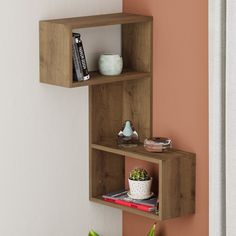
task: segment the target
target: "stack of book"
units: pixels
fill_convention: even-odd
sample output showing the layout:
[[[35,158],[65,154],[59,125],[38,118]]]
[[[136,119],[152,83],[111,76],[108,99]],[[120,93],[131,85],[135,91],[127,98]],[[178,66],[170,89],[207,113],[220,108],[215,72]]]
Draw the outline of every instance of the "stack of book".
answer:
[[[127,195],[127,191],[123,190],[121,191],[119,191],[106,194],[102,196],[105,201],[111,202],[116,204],[125,206],[148,212],[157,212],[158,210],[158,200],[156,196],[154,196],[148,199],[142,200],[136,200],[131,198]]]
[[[82,81],[87,80],[90,78],[89,74],[86,60],[82,42],[81,38],[79,33],[72,33],[72,51],[73,69],[73,81]]]

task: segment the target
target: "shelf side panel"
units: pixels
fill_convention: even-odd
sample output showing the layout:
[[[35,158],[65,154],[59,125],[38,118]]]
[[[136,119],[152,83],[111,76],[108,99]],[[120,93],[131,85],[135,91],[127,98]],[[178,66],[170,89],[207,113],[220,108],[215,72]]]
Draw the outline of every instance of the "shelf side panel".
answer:
[[[100,85],[92,86],[90,90],[90,120],[91,118],[90,127],[90,133],[91,139],[90,139],[92,143],[96,143],[101,141],[112,140],[117,137],[117,135],[121,128],[122,124],[122,93],[123,87],[122,82],[116,82],[118,83]]]
[[[151,72],[152,68],[152,21],[150,21],[145,23],[131,24],[122,25],[122,54],[124,62],[124,67],[133,69],[137,71],[144,72]]]
[[[151,79],[142,79],[134,81],[128,81],[124,82],[123,95],[123,114],[122,121],[128,120],[132,120],[134,127],[138,132],[140,141],[143,142],[147,138],[151,137],[152,122],[152,118],[151,116],[152,112],[151,89],[152,89],[151,84]]]
[[[123,189],[124,187],[124,158],[122,158],[118,155],[113,154],[95,150],[93,150],[92,149],[90,159],[91,157],[90,164],[90,198],[100,196],[107,193]]]
[[[150,78],[146,80],[141,79],[137,81],[128,81],[124,83],[123,98],[123,120],[129,120],[133,121],[135,127],[139,133],[140,137],[140,141],[143,142],[145,138],[152,136],[152,21],[143,23],[122,25],[122,54],[125,68],[130,68],[136,71],[143,72],[150,72]]]
[[[159,177],[159,182],[160,190],[159,188],[160,210],[160,218],[163,220],[170,218],[172,218],[194,213],[195,211],[195,170],[196,166],[195,159],[195,155],[191,154],[193,158],[178,158],[171,160],[163,160],[160,162]]]
[[[69,29],[62,25],[45,22],[40,22],[40,73],[40,82],[61,86],[68,87],[72,87],[72,55],[71,32]]]

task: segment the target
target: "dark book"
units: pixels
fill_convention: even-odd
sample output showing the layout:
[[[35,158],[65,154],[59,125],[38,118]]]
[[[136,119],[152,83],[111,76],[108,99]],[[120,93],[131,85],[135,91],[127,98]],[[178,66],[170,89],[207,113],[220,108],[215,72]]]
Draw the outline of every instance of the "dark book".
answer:
[[[85,80],[83,78],[83,74],[80,62],[79,55],[77,47],[74,36],[72,36],[72,52],[73,68],[73,80],[76,81],[81,81]]]
[[[88,80],[90,77],[88,70],[86,59],[84,51],[83,45],[80,34],[78,33],[73,33],[73,37],[74,37],[77,48],[78,55],[79,59],[80,66],[82,71],[83,76],[83,80]]]

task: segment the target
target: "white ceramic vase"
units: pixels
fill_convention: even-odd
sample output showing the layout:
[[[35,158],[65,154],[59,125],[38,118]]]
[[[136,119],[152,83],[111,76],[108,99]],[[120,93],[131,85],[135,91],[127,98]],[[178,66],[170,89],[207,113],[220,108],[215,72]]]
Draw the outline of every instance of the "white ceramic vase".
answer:
[[[150,178],[150,180],[143,181],[139,181],[133,180],[128,179],[129,184],[130,194],[133,198],[140,199],[144,199],[149,197],[151,193],[152,178]]]
[[[99,58],[98,64],[99,70],[100,73],[104,75],[108,75],[110,76],[117,75],[121,74],[123,67],[123,61],[121,56],[117,54],[110,54],[106,53],[108,54],[101,54]]]

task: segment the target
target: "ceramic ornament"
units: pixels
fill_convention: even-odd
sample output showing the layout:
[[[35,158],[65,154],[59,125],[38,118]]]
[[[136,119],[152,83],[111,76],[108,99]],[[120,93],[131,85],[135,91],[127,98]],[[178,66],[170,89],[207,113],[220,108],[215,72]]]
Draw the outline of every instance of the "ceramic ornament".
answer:
[[[139,142],[137,130],[136,132],[133,126],[131,121],[130,120],[126,120],[128,121],[125,121],[120,132],[118,134],[118,145],[121,146],[128,147],[137,146]]]

